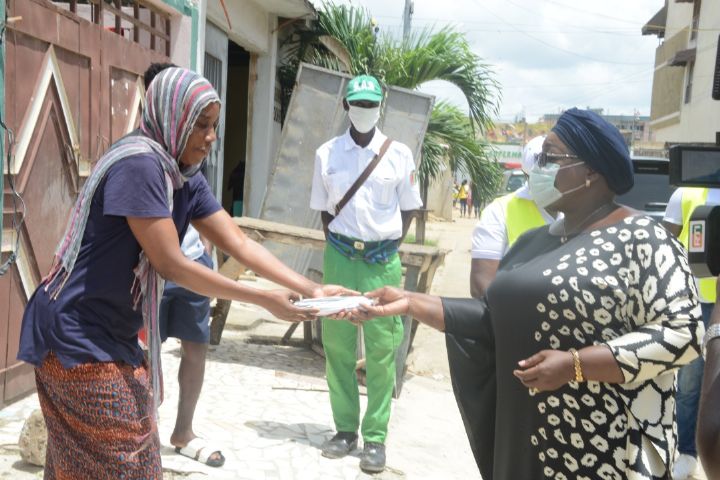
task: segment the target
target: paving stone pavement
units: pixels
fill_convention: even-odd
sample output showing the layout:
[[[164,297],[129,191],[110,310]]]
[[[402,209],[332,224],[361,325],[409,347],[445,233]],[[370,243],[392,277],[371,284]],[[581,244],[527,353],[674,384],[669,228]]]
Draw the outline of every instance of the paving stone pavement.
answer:
[[[177,401],[177,389],[174,383],[179,363],[179,343],[170,339],[163,348],[163,364],[167,397],[160,409],[159,429],[162,443],[162,460],[166,478],[275,480],[348,479],[374,478],[359,471],[359,450],[342,460],[327,460],[320,455],[320,445],[334,434],[324,375],[324,362],[318,355],[304,348],[246,343],[246,336],[228,328],[219,347],[213,347],[209,353],[205,383],[195,418],[196,432],[222,446],[227,460],[223,468],[207,467],[175,453],[167,441],[173,428]],[[415,377],[408,380],[400,400],[395,403],[388,448],[388,470],[373,477],[382,480],[413,478],[472,478],[477,476],[449,386],[431,379]],[[9,479],[42,478],[42,469],[22,464],[17,453],[17,440],[23,421],[38,405],[36,394],[0,410],[0,477]],[[446,466],[464,462],[453,474]]]
[[[289,324],[274,319],[260,308],[235,302],[220,345],[210,347],[204,385],[194,422],[196,432],[222,447],[227,462],[220,468],[211,468],[175,453],[169,441],[176,413],[178,391],[176,382],[180,351],[178,342],[172,339],[163,346],[163,364],[166,398],[158,413],[164,475],[166,479],[241,479],[256,480],[373,479],[382,480],[409,479],[479,479],[447,376],[435,372],[447,367],[431,368],[426,364],[422,373],[429,376],[408,374],[400,400],[394,400],[387,449],[388,467],[384,473],[372,476],[362,473],[358,468],[360,449],[343,459],[331,460],[321,456],[320,447],[334,432],[324,372],[324,360],[312,351],[299,347],[250,343],[255,339],[279,338]],[[24,420],[38,406],[37,395],[31,395],[0,410],[0,479],[20,480],[42,478],[42,468],[24,464],[18,455],[17,440]],[[443,347],[437,335],[431,343]],[[262,280],[252,285],[267,288]],[[363,412],[367,398],[361,395]],[[446,363],[442,352],[436,357]]]

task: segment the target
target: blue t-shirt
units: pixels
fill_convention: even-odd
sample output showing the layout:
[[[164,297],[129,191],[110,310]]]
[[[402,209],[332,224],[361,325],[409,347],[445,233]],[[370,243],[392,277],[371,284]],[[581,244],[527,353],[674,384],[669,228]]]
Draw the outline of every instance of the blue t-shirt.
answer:
[[[133,308],[131,289],[141,248],[129,227],[126,217],[172,218],[181,239],[191,220],[207,217],[221,209],[203,176],[198,174],[189,179],[182,188],[175,190],[172,215],[167,205],[166,182],[160,161],[149,153],[125,158],[111,167],[95,192],[76,264],[58,298],[54,302],[41,284],[27,303],[23,318],[18,359],[38,366],[51,350],[66,368],[82,363],[97,361],[122,361],[134,366],[139,366],[143,358],[137,335],[143,324],[141,311]]]

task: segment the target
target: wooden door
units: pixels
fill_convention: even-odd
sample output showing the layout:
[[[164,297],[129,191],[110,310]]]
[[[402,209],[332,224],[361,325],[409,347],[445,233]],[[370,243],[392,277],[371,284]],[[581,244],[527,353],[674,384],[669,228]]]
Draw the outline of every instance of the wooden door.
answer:
[[[151,62],[167,62],[166,48],[158,52],[113,32],[126,30],[104,26],[103,15],[94,15],[96,23],[83,19],[75,12],[66,10],[46,0],[8,0],[9,17],[21,16],[22,20],[8,27],[6,34],[6,123],[16,136],[11,148],[12,158],[4,184],[3,241],[4,259],[14,245],[11,181],[25,204],[25,220],[20,232],[20,248],[16,262],[0,280],[0,405],[34,389],[32,366],[16,361],[22,313],[25,304],[51,263],[55,247],[64,230],[68,213],[74,202],[79,188],[91,167],[109,145],[136,126],[144,92],[141,75]],[[136,19],[143,1],[138,0]]]

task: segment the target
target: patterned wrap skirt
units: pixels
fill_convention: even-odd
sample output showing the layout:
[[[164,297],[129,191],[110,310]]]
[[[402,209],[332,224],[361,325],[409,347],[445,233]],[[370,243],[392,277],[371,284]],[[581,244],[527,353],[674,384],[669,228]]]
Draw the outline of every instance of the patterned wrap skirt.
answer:
[[[35,371],[38,394],[48,431],[45,480],[86,479],[161,480],[162,472],[157,427],[149,400],[149,377],[145,366],[135,368],[123,362],[89,363],[65,369],[55,355],[50,353]]]

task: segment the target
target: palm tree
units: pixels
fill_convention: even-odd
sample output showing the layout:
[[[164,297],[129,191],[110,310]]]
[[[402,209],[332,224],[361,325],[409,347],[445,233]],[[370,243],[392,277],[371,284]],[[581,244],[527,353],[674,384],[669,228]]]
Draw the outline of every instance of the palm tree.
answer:
[[[297,33],[286,45],[286,59],[280,73],[280,80],[288,97],[288,101],[299,63],[303,61],[354,75],[366,73],[371,74],[390,85],[414,89],[431,80],[445,80],[457,86],[463,93],[468,104],[469,116],[445,102],[438,102],[432,114],[422,148],[423,156],[418,176],[425,186],[438,176],[446,158],[452,171],[458,170],[469,175],[475,188],[474,193],[479,195],[483,202],[493,198],[501,175],[491,148],[476,136],[484,134],[493,124],[492,118],[497,112],[497,104],[492,95],[499,95],[499,88],[488,65],[472,52],[464,35],[447,26],[438,30],[426,28],[412,34],[407,38],[399,40],[383,33],[379,34],[367,9],[326,2],[319,11],[318,21],[311,30]]]
[[[499,187],[503,168],[496,162],[493,148],[483,140],[477,140],[470,118],[457,107],[441,100],[435,106],[431,115],[422,149],[422,159],[418,171],[418,177],[425,185],[425,191],[428,183],[440,175],[444,159],[448,160],[450,170],[464,172],[469,175],[474,193],[483,203],[495,197]]]

